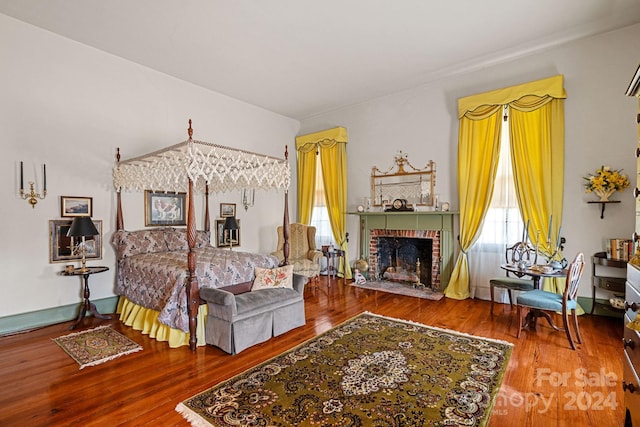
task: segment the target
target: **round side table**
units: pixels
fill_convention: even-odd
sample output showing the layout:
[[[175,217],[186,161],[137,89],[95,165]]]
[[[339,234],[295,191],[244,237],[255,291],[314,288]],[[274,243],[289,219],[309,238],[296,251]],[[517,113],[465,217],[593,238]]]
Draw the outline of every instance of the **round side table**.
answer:
[[[94,267],[88,267],[84,270],[80,268],[75,269],[72,271],[68,271],[64,270],[60,272],[61,275],[66,276],[82,276],[82,280],[84,284],[84,300],[81,305],[79,313],[75,323],[69,329],[75,329],[87,315],[87,312],[91,313],[96,317],[102,319],[111,319],[111,316],[100,314],[97,309],[94,303],[90,302],[90,291],[88,281],[90,275],[100,273],[109,270],[109,268],[105,266],[96,266]]]

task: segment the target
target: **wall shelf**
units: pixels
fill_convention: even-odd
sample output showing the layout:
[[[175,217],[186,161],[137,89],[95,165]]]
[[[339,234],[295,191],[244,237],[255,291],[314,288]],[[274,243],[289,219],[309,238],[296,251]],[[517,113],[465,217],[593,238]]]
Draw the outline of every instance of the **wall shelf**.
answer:
[[[620,203],[619,199],[615,201],[589,201],[586,203],[593,204],[601,204],[601,214],[600,218],[603,219],[604,217],[604,213],[606,204],[613,203]]]

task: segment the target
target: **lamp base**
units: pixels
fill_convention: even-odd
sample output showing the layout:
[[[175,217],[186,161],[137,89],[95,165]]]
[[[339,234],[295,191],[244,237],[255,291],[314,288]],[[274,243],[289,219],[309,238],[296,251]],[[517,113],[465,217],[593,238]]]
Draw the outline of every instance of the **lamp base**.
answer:
[[[85,241],[83,236],[82,249],[81,267],[77,270],[80,272],[84,273],[88,271],[89,271],[89,269],[86,265],[86,260],[85,245]]]

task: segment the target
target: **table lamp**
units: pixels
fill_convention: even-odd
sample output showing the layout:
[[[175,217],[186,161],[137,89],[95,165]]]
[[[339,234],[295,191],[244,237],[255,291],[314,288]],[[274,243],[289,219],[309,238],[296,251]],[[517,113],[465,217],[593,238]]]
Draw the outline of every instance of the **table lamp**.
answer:
[[[88,271],[86,264],[86,255],[85,238],[88,236],[94,236],[100,234],[89,216],[79,216],[74,218],[70,227],[67,233],[68,237],[82,237],[81,250],[82,256],[81,263],[81,267],[79,271],[84,272]]]
[[[234,216],[230,216],[225,218],[225,221],[223,227],[225,234],[228,238],[227,242],[229,243],[230,249],[231,251],[232,249],[232,245],[233,241],[232,237],[232,233],[234,230],[238,230],[238,224],[235,217]]]

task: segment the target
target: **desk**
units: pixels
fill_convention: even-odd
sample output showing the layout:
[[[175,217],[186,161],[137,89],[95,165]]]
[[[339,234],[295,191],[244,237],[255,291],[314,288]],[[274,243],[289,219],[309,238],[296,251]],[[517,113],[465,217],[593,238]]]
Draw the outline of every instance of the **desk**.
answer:
[[[89,302],[90,292],[88,282],[89,275],[100,273],[109,270],[109,268],[105,266],[99,266],[97,267],[87,267],[86,271],[82,271],[81,269],[75,269],[72,271],[61,271],[60,274],[66,276],[82,276],[84,287],[84,300],[75,323],[69,329],[73,329],[77,327],[88,312],[93,313],[94,316],[101,319],[111,319],[111,316],[103,315],[99,313],[94,303]]]
[[[533,284],[535,289],[540,289],[540,278],[566,278],[567,273],[567,269],[555,270],[549,272],[545,272],[541,270],[528,268],[523,271],[519,269],[516,265],[506,264],[502,264],[501,268],[507,271],[515,273],[523,273],[533,279]],[[531,329],[535,329],[537,317],[545,317],[551,327],[555,330],[562,330],[556,326],[552,320],[549,314],[543,311],[532,309],[527,315],[523,329],[528,327]]]
[[[338,273],[341,273],[340,268],[340,259],[344,260],[345,252],[340,249],[326,250],[325,251],[323,247],[323,254],[327,259],[327,273],[330,278],[332,277],[335,279]]]

